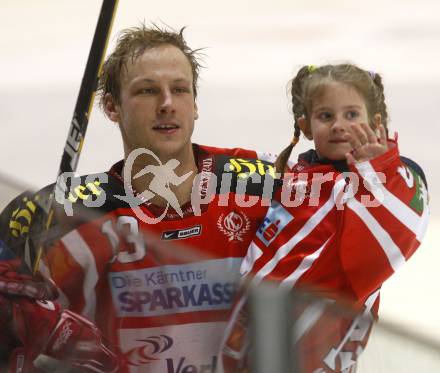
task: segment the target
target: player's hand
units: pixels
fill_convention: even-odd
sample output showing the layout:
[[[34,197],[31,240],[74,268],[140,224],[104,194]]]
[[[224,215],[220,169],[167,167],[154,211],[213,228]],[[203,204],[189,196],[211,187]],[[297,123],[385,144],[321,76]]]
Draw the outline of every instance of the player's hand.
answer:
[[[17,259],[4,260],[0,260],[0,293],[11,295],[23,296],[38,300],[52,300],[57,298],[58,294],[56,287],[51,280],[45,277],[39,273],[33,276],[23,271],[22,266],[21,259],[15,258]]]
[[[42,355],[47,356],[60,364],[65,364],[64,372],[73,367],[85,372],[104,373],[117,372],[121,366],[119,358],[104,342],[102,335],[96,326],[88,320],[68,310],[64,310],[56,303],[48,301],[36,301],[23,297],[6,297],[0,294],[0,326],[2,333],[11,335],[23,345],[10,354],[9,371],[15,373],[27,373],[41,371],[33,365],[36,358]]]
[[[23,263],[10,248],[8,248],[4,242],[0,240],[0,293],[8,295],[16,295],[28,297],[33,299],[46,300],[52,300],[57,298],[58,294],[56,287],[53,282],[39,273],[33,276]]]
[[[379,133],[378,136],[369,125],[365,123],[357,124],[351,124],[351,132],[347,132],[345,135],[345,139],[349,142],[353,150],[345,155],[348,164],[352,164],[369,160],[377,157],[385,153],[388,149],[386,132],[385,128],[381,123],[380,115],[376,115],[375,119],[376,125],[375,126]]]

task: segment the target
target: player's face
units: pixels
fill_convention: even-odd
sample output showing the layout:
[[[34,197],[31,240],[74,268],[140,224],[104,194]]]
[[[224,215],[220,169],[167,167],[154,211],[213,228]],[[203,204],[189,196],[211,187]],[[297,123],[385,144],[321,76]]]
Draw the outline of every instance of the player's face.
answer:
[[[126,69],[122,72],[121,82],[120,103],[115,105],[116,120],[120,125],[126,156],[133,150],[139,148],[146,148],[152,151],[163,161],[173,158],[180,159],[184,158],[192,151],[191,138],[194,127],[194,122],[198,115],[193,90],[193,77],[190,63],[182,52],[176,47],[169,45],[165,45],[147,50],[133,62],[129,61]]]
[[[350,144],[345,138],[345,133],[351,132],[350,125],[352,124],[369,123],[367,109],[363,98],[354,87],[341,83],[333,82],[326,85],[323,90],[322,94],[314,99],[310,116],[310,131],[314,141],[316,150],[319,156],[325,158],[332,160],[340,160],[345,159],[345,154],[353,149]]]

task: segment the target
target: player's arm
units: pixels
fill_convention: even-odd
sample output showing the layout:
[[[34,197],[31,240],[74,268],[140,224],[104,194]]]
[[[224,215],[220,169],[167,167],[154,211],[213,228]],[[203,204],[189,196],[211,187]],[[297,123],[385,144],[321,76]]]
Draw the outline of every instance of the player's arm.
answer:
[[[342,266],[352,285],[353,289],[360,299],[363,299],[374,291],[403,264],[405,263],[420,245],[426,231],[429,213],[427,189],[423,173],[419,167],[403,162],[399,155],[398,149],[395,145],[384,154],[372,160],[355,164],[351,167],[354,174],[359,177],[359,187],[354,197],[348,199],[344,207],[342,225],[340,236],[340,255]]]
[[[40,206],[40,202],[53,189],[53,185],[48,186],[36,193],[25,192],[13,200],[0,214],[0,260],[0,292],[5,292],[12,295],[22,295],[37,299],[54,299],[57,295],[52,283],[39,273],[33,276],[30,275],[30,263],[36,261],[31,257],[36,254],[36,250],[40,243],[42,233],[44,238],[45,254],[52,251],[52,255],[61,255],[62,253],[57,253],[59,247],[63,246],[60,242],[64,236],[81,225],[101,215],[99,209],[88,209],[83,204],[83,200],[77,196],[73,185],[77,185],[79,190],[85,190],[80,195],[86,200],[91,191],[80,183],[85,181],[79,178],[71,180],[73,191],[70,191],[66,200],[73,208],[73,213],[69,215],[63,203],[56,202],[54,206],[54,212],[49,229],[41,226],[42,222],[41,215],[45,214]],[[71,277],[75,275],[74,268],[69,268]],[[55,251],[50,249],[56,247]]]
[[[62,310],[57,303],[49,301],[35,301],[26,297],[8,297],[0,294],[0,321],[3,339],[9,337],[9,341],[15,341],[15,348],[10,355],[9,368],[11,372],[33,372],[38,371],[34,365],[34,361],[41,355],[45,355],[61,364],[65,364],[67,368],[76,367],[85,372],[117,372],[122,363],[117,354],[111,350],[96,326],[88,320],[79,315],[67,310]]]

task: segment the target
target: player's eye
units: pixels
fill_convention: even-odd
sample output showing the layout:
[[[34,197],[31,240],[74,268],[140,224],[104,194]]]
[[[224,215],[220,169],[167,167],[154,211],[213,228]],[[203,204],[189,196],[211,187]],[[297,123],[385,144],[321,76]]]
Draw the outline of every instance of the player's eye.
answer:
[[[330,121],[333,117],[332,113],[325,111],[321,112],[319,112],[317,116],[319,120],[324,121]]]
[[[347,111],[346,116],[347,119],[349,120],[353,120],[359,117],[359,112],[354,110],[349,110],[351,111]]]
[[[156,94],[158,90],[156,88],[152,87],[144,87],[139,90],[139,93],[142,94],[149,95]]]
[[[176,87],[173,89],[174,93],[180,94],[185,93],[189,93],[190,91],[191,90],[187,87]]]

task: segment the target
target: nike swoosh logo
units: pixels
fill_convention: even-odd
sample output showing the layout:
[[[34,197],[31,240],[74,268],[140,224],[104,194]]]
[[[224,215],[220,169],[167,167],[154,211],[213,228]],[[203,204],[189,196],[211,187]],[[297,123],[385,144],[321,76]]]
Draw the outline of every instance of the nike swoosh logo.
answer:
[[[173,236],[174,234],[174,232],[170,232],[172,233],[164,233],[163,235],[164,239],[167,239]]]

